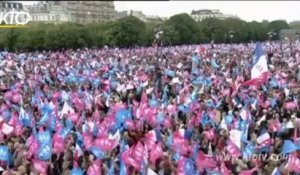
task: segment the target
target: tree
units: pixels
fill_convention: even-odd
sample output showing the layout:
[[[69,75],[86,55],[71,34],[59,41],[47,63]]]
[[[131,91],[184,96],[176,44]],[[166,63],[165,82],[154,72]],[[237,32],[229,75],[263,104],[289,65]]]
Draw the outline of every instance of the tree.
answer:
[[[157,23],[150,22],[152,23],[147,23],[145,24],[146,26],[144,41],[144,45],[149,46],[151,46],[154,40],[154,31],[159,24]]]
[[[223,20],[216,18],[207,18],[203,20],[202,20],[199,25],[202,26],[202,31],[204,35],[205,37],[206,35],[206,42],[211,42],[209,41],[213,40],[217,43],[222,43],[226,42],[226,39],[229,38],[228,30]]]
[[[109,32],[108,31],[110,45],[122,47],[129,47],[137,45],[141,45],[143,43],[145,32],[145,26],[144,22],[133,16],[129,16],[129,17],[122,18],[116,21],[112,26],[112,27]]]
[[[275,38],[276,40],[279,39],[280,35],[279,37],[280,30],[285,29],[289,29],[289,25],[288,24],[285,20],[273,20],[275,21],[271,21],[268,26],[269,30],[274,32],[275,34],[274,40]]]
[[[44,47],[44,40],[45,30],[39,27],[35,27],[37,28],[28,29],[24,29],[20,34],[20,35],[17,40],[16,45],[16,49],[24,49],[32,51],[33,50],[42,50]]]
[[[96,23],[85,25],[73,23],[66,23],[56,25],[52,24],[34,23],[30,24],[29,28],[5,29],[0,29],[0,49],[6,48],[12,51],[25,49],[30,51],[35,50],[40,50],[65,49],[72,48],[74,49],[88,47],[102,47],[105,45],[121,47],[144,46],[151,46],[154,38],[154,29],[160,27],[164,32],[162,39],[163,45],[180,45],[185,44],[208,43],[213,40],[217,43],[260,41],[264,41],[268,39],[268,32],[276,33],[271,39],[279,39],[279,33],[281,29],[298,28],[299,23],[291,23],[289,27],[286,21],[282,20],[255,22],[257,21],[248,22],[238,19],[230,18],[226,19],[210,18],[206,18],[200,22],[196,22],[187,14],[179,14],[173,16],[164,22],[149,22],[145,23],[135,17],[131,16],[120,19],[117,21],[113,21],[102,23]],[[230,34],[234,34],[231,39]]]
[[[184,13],[182,14],[175,15],[171,17],[164,23],[164,27],[166,40],[172,44],[176,45],[185,44],[194,44],[198,43],[199,39],[201,33],[200,32],[197,23],[187,14]]]
[[[264,25],[264,23],[261,23],[254,21],[247,23],[247,34],[246,41],[264,41],[268,39],[268,30],[267,25]]]

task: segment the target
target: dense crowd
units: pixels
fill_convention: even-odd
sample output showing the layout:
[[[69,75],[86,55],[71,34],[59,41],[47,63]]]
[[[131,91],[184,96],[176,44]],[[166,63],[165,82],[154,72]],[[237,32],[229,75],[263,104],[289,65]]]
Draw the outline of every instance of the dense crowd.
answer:
[[[158,47],[126,49],[89,49],[24,53],[11,53],[6,51],[0,52],[0,170],[2,174],[77,175],[85,174],[92,175],[132,175],[136,174],[151,175],[224,175],[237,174],[244,175],[259,174],[263,175],[300,173],[300,156],[296,155],[300,147],[299,123],[300,113],[299,107],[300,93],[300,42],[267,42],[261,44],[267,58],[268,76],[265,81],[251,82],[251,71],[255,58],[256,43],[242,44],[215,44],[167,47]]]

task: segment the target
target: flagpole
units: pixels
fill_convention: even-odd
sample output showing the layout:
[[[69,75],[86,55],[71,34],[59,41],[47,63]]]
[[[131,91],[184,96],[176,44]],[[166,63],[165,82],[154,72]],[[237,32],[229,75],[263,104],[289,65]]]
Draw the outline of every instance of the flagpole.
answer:
[[[154,31],[155,33],[154,43],[156,46],[155,63],[154,78],[154,85],[157,82],[158,78],[158,71],[159,59],[160,55],[159,52],[159,48],[162,44],[161,38],[163,33],[163,31],[159,28],[161,27],[157,27],[157,29],[156,27]]]

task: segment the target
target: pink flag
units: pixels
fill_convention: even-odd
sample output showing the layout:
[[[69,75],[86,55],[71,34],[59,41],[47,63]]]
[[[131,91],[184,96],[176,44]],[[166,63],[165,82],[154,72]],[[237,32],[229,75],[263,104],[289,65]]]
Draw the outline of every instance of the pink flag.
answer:
[[[199,169],[203,169],[206,168],[212,169],[216,167],[217,167],[217,165],[216,161],[212,156],[206,155],[201,151],[200,151],[197,158],[196,163],[196,164]]]
[[[144,146],[141,142],[138,142],[136,146],[135,145],[133,152],[132,150],[132,155],[136,161],[137,161],[142,163],[145,158],[147,158],[147,153]]]
[[[13,126],[9,125],[5,123],[3,124],[2,125],[1,132],[6,135],[8,135],[12,134],[14,130]]]
[[[20,94],[15,94],[17,95],[13,95],[12,100],[14,103],[20,103],[22,99],[22,95]]]
[[[176,113],[177,109],[176,110],[176,105],[168,105],[167,109],[170,114],[172,114]]]
[[[184,170],[185,166],[184,168],[185,160],[186,158],[181,156],[178,162],[177,173],[177,175],[185,175],[185,168]]]
[[[236,94],[237,93],[239,88],[241,84],[238,80],[235,80],[233,84],[231,85],[232,91],[232,95],[231,93],[232,96]]]
[[[142,94],[141,101],[141,103],[147,103],[148,100],[147,95],[145,90]]]
[[[126,119],[125,124],[128,128],[130,130],[135,130],[136,129],[135,124],[133,120],[127,120]]]
[[[213,140],[215,136],[214,130],[212,127],[211,129],[203,132],[204,135],[206,139],[210,140],[209,141]]]
[[[226,148],[229,153],[233,158],[237,158],[239,157],[241,153],[238,147],[230,140],[229,140]]]
[[[274,120],[274,121],[270,123],[269,127],[269,131],[272,132],[276,132],[280,130],[281,129],[281,125],[279,121],[278,120]]]
[[[298,173],[300,173],[300,161],[295,154],[290,154],[288,160],[287,164],[286,164],[285,168],[291,171]]]
[[[133,167],[138,170],[140,170],[142,163],[143,162],[138,162],[137,160],[133,158],[132,154],[134,150],[134,147],[132,147],[128,149],[124,152],[123,153],[121,157],[124,160],[125,164],[129,165]]]
[[[230,89],[226,89],[222,91],[222,95],[225,96],[229,96],[230,94]]]
[[[34,159],[30,162],[32,162],[34,168],[38,173],[42,173],[43,175],[47,175],[48,163],[40,160]]]
[[[18,122],[17,122],[14,128],[14,133],[17,137],[18,136],[22,135],[23,131],[23,126]]]
[[[159,143],[161,142],[157,143],[153,150],[151,150],[150,159],[150,160],[154,165],[156,161],[156,160],[163,156],[163,152],[161,143]]]
[[[227,168],[224,162],[222,162],[221,165],[221,171],[222,175],[230,175],[230,172]]]
[[[53,140],[53,152],[56,153],[60,153],[64,151],[65,149],[65,143],[63,138],[58,135],[54,135]]]
[[[106,138],[96,138],[98,139],[94,140],[93,145],[100,148],[101,150],[106,151],[111,151],[113,148],[114,143],[115,145],[115,140],[110,139]]]
[[[102,175],[101,166],[101,160],[97,159],[88,169],[87,171],[87,175]]]
[[[149,132],[145,134],[144,139],[145,137],[144,141],[145,145],[146,146],[148,150],[150,150],[154,149],[155,145],[156,145],[156,141],[157,141],[156,135],[154,130],[153,130],[149,131]]]
[[[297,108],[297,103],[295,102],[288,102],[284,104],[284,107],[289,110],[292,110]]]
[[[88,133],[84,133],[82,134],[84,141],[84,146],[87,150],[88,149],[92,147],[92,138]]]
[[[76,123],[77,122],[79,118],[78,114],[74,113],[72,113],[69,115],[69,119],[70,118],[72,122]]]

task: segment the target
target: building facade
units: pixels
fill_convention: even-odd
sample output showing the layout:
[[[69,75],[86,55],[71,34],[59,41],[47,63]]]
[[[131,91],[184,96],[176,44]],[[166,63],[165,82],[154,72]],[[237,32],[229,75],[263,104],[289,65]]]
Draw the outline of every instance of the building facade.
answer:
[[[238,18],[237,16],[225,14],[222,13],[218,10],[211,10],[207,9],[203,9],[201,10],[197,10],[195,11],[194,9],[191,13],[191,17],[196,21],[201,21],[207,18],[216,18],[220,19],[233,18]]]
[[[55,23],[53,24],[61,23],[69,21],[68,18],[65,7],[60,5],[48,3],[44,1],[39,2],[39,3],[29,7],[29,12],[31,16],[31,22],[36,22]]]
[[[113,1],[47,1],[52,4],[64,6],[66,9],[67,15],[70,22],[73,22],[85,24],[89,23],[98,22],[104,22],[112,20],[116,19],[115,18],[115,12],[114,5]]]
[[[23,9],[23,4],[21,3],[7,1],[3,1],[1,2],[0,3],[0,11],[5,13],[13,10],[20,11],[24,10]]]
[[[280,32],[280,39],[283,40],[287,40],[285,39],[292,40],[299,40],[300,38],[300,29],[282,29]]]
[[[159,23],[164,21],[163,18],[160,17],[155,15],[155,16],[148,15],[150,16],[145,15],[142,11],[138,11],[130,10],[131,11],[126,11],[116,12],[116,19],[125,18],[123,17],[132,16],[137,17],[139,19],[144,22],[150,22]]]

